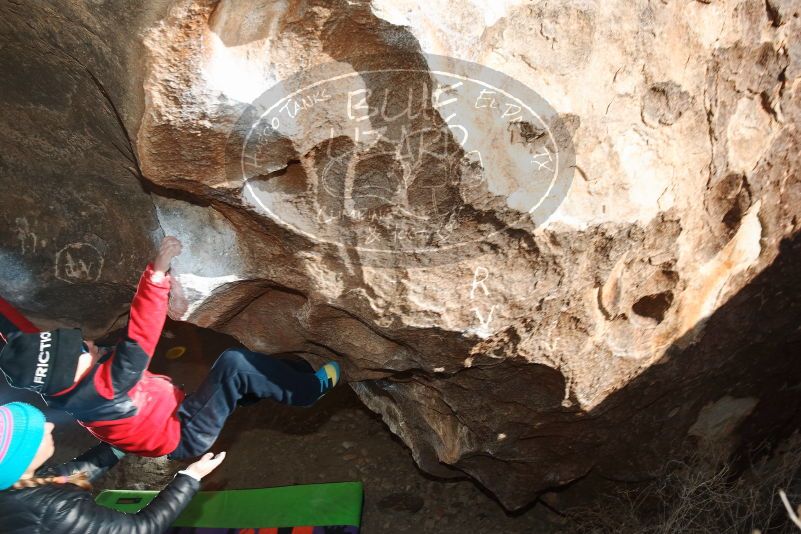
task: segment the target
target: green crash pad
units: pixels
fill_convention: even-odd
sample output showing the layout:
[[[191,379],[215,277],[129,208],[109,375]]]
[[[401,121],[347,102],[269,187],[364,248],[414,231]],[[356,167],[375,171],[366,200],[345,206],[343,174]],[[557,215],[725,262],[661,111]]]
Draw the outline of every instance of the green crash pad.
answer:
[[[363,486],[361,482],[344,482],[338,483],[303,485],[270,488],[199,492],[172,526],[179,527],[226,528],[252,528],[343,525],[358,527],[360,523],[363,497]],[[149,503],[158,493],[154,491],[112,490],[102,492],[96,499],[98,504],[123,512],[135,513]]]

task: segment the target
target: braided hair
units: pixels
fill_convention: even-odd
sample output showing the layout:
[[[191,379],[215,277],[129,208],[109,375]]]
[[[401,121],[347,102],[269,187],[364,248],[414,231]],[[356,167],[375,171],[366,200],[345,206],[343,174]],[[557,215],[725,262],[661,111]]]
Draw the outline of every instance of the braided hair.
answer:
[[[91,490],[92,487],[85,472],[81,472],[66,476],[34,477],[21,479],[12,485],[11,489],[19,489],[34,488],[50,484],[73,484],[85,490]]]

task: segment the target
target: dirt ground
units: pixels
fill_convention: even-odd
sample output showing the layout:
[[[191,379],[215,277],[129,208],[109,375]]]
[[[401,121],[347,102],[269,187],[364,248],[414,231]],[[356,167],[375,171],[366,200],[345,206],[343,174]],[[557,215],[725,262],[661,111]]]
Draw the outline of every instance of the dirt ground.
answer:
[[[507,515],[499,505],[470,480],[446,481],[431,478],[417,468],[408,449],[391,433],[378,416],[363,407],[348,386],[336,388],[312,408],[291,408],[267,400],[237,409],[212,451],[228,451],[223,465],[203,482],[204,489],[232,489],[357,480],[364,482],[365,494],[362,529],[366,533],[487,533],[491,532],[548,533],[564,528],[559,517],[539,505],[517,515]],[[235,343],[232,339],[179,323],[169,323],[151,367],[152,371],[167,374],[191,392],[217,355],[225,348]],[[144,461],[135,458],[125,461],[130,465],[100,483],[97,488],[118,487],[157,489],[183,465],[165,460]],[[63,413],[48,411],[48,417],[56,423],[56,461],[64,461],[97,442],[90,435]],[[0,390],[0,401],[23,400],[38,402],[35,398],[3,384]],[[188,348],[182,357],[171,360],[164,357],[168,349],[179,346]]]

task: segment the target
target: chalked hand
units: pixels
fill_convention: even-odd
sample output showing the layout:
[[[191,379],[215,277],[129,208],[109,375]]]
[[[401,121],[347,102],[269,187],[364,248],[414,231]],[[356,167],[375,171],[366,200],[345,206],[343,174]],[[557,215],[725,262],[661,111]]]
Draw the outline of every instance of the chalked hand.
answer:
[[[176,238],[172,236],[167,236],[162,240],[159,251],[154,261],[154,270],[158,272],[165,272],[169,270],[172,259],[180,254],[182,249],[181,242]]]

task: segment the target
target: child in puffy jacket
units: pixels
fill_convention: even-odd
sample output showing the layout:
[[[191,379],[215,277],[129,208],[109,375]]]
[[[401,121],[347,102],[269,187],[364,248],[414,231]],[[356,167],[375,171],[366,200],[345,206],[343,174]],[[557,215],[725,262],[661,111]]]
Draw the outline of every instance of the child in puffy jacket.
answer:
[[[187,396],[165,376],[151,373],[147,370],[166,320],[171,279],[168,272],[171,260],[181,252],[181,243],[175,237],[165,237],[155,260],[144,270],[131,306],[126,335],[113,347],[102,347],[83,339],[79,329],[60,329],[35,333],[17,333],[10,335],[7,344],[0,353],[0,367],[11,386],[31,390],[40,394],[49,406],[67,411],[96,437],[122,451],[143,456],[169,456],[175,460],[199,456],[209,449],[217,438],[226,420],[237,406],[254,399],[271,398],[283,404],[302,406],[312,405],[340,381],[340,368],[336,362],[329,362],[315,372],[312,368],[245,349],[228,349],[217,358],[208,375],[195,393]]]
[[[180,472],[146,507],[134,514],[123,513],[106,508],[95,503],[90,484],[117,463],[118,459],[107,444],[101,444],[74,460],[49,469],[41,467],[56,452],[52,436],[53,424],[48,423],[40,410],[26,403],[14,402],[0,406],[0,533],[39,533],[58,534],[65,533],[100,534],[115,533],[138,534],[159,534],[165,532],[189,503],[199,488],[200,480],[218,466],[224,459],[224,453],[214,456],[210,453]]]

